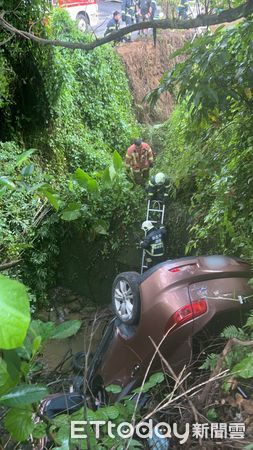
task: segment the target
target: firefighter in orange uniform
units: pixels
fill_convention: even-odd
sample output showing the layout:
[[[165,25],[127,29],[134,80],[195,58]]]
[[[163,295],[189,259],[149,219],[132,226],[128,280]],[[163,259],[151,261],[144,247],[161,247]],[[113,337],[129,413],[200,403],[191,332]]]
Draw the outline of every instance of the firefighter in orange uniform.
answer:
[[[154,158],[154,154],[150,146],[139,138],[134,141],[133,145],[130,146],[127,151],[126,156],[125,164],[127,169],[129,169],[133,176],[134,180],[137,184],[144,184],[147,180],[149,176],[149,169],[153,166]]]

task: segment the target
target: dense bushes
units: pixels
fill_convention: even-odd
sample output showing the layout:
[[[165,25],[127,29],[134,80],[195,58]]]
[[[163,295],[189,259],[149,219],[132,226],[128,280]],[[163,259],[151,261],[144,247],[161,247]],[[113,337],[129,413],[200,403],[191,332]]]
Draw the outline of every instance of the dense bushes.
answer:
[[[195,253],[219,253],[236,254],[253,260],[252,226],[253,222],[253,176],[253,129],[252,124],[253,102],[252,51],[250,41],[253,31],[253,22],[249,20],[224,31],[219,30],[213,35],[204,36],[194,42],[192,46],[187,43],[185,51],[188,57],[185,63],[181,63],[162,80],[160,87],[153,96],[165,89],[172,89],[178,96],[180,101],[168,122],[157,129],[155,137],[159,142],[163,150],[159,157],[159,167],[169,174],[177,191],[176,200],[188,208],[187,216],[189,236],[186,252]],[[173,232],[178,233],[174,226]]]
[[[183,104],[175,110],[170,121],[160,129],[160,140],[163,135],[164,143],[164,150],[159,159],[159,165],[162,170],[167,171],[171,178],[177,191],[176,198],[178,202],[188,207],[188,226],[190,233],[190,239],[187,246],[187,251],[202,253],[229,253],[251,258],[253,254],[252,235],[252,181],[253,162],[252,153],[252,135],[251,118],[245,114],[242,128],[242,114],[235,115],[232,123],[226,121],[223,126],[217,129],[211,125],[191,135],[191,122]],[[173,233],[178,234],[175,228]]]
[[[110,166],[114,149],[124,154],[131,138],[139,133],[132,110],[131,99],[126,77],[118,57],[110,45],[99,48],[89,54],[79,50],[73,51],[61,48],[43,48],[32,43],[13,40],[4,47],[0,55],[1,79],[0,95],[1,135],[1,158],[0,163],[1,177],[1,237],[2,263],[22,259],[20,268],[11,268],[12,275],[21,277],[39,298],[44,299],[48,288],[57,284],[57,269],[60,246],[64,239],[76,235],[88,243],[99,238],[98,253],[105,257],[117,253],[127,243],[129,227],[138,217],[139,206],[142,196],[140,191],[132,192],[132,183],[127,180],[124,171],[114,179],[113,167],[109,175],[109,184],[102,179],[104,169]],[[87,41],[91,37],[79,32],[65,10],[54,10],[45,26],[46,3],[40,2],[30,7],[21,1],[17,17],[11,17],[16,25],[26,30],[30,25],[37,34],[61,39]],[[99,192],[95,199],[82,187],[78,186],[72,174],[80,166],[86,173],[91,175],[99,187]],[[26,148],[33,149],[23,163],[17,163],[20,156]],[[35,21],[37,7],[39,20]],[[71,217],[71,222],[66,222],[66,217]]]

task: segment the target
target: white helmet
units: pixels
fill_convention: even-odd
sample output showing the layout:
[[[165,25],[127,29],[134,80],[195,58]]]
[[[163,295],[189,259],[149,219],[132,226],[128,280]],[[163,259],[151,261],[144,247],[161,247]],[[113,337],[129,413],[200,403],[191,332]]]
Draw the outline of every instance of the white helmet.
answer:
[[[166,179],[166,175],[164,173],[160,172],[156,174],[154,178],[155,178],[155,182],[157,185],[161,185],[165,183]]]
[[[148,231],[152,229],[153,227],[154,229],[154,226],[152,222],[148,220],[143,222],[141,227],[143,231]]]

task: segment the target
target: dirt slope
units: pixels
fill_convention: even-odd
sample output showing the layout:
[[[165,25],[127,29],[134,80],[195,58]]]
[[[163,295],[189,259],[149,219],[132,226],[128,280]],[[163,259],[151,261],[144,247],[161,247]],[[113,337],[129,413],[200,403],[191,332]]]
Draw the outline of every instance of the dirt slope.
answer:
[[[142,37],[137,40],[130,43],[122,44],[117,47],[117,51],[124,63],[129,80],[130,85],[134,98],[136,111],[138,120],[143,123],[161,122],[168,118],[173,108],[173,100],[170,94],[163,94],[156,107],[152,110],[143,102],[144,96],[158,85],[160,79],[164,72],[174,66],[175,62],[182,60],[182,56],[170,60],[170,55],[176,50],[182,47],[185,41],[193,35],[189,32],[167,32],[159,33],[156,48],[153,43],[152,34],[149,38]]]

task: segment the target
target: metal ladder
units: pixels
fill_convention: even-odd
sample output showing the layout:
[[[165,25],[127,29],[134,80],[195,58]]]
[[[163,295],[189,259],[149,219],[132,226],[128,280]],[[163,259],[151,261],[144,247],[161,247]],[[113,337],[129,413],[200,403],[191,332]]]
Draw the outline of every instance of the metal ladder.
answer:
[[[159,222],[162,226],[164,222],[165,209],[165,205],[163,201],[153,200],[149,199],[147,205],[146,219],[144,220],[149,220],[154,224]],[[148,268],[148,267],[145,263],[145,258],[146,252],[144,248],[142,252],[141,270],[141,274],[143,274],[144,270]],[[157,217],[154,219],[155,214]],[[146,236],[146,231],[145,233],[145,238]]]

